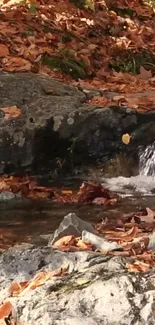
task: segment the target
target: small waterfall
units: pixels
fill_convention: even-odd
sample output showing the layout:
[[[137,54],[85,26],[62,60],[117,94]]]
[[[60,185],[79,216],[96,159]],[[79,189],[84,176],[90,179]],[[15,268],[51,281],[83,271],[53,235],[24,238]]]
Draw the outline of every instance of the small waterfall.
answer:
[[[144,195],[145,196],[155,195],[155,142],[149,145],[144,149],[144,147],[141,147],[139,151],[139,175],[135,176],[128,177],[128,178],[120,176],[119,177],[105,178],[103,180],[103,186],[107,187],[108,188],[112,191],[116,192],[124,196]]]
[[[155,142],[146,147],[144,151],[140,150],[139,157],[139,172],[140,176],[150,176],[155,177]]]

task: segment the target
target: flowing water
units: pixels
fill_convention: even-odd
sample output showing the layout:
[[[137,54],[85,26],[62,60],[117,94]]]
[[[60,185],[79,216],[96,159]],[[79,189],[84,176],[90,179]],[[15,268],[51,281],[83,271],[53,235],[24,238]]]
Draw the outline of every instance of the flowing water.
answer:
[[[100,180],[104,186],[115,192],[119,193],[122,197],[121,202],[114,207],[110,207],[86,205],[81,206],[69,205],[58,205],[46,200],[40,201],[32,201],[24,199],[11,199],[7,201],[0,201],[0,249],[17,243],[26,242],[34,242],[42,245],[42,240],[39,235],[51,233],[57,228],[64,216],[70,212],[75,212],[80,217],[85,220],[96,223],[106,216],[110,218],[122,215],[123,213],[134,212],[142,208],[149,207],[155,210],[155,142],[147,147],[144,151],[140,150],[139,153],[139,175],[135,177],[131,176],[130,178],[121,177],[103,178]],[[64,181],[64,185],[71,189],[73,186],[78,188],[83,179],[75,181],[74,179]],[[84,175],[83,180],[87,179]]]
[[[108,187],[110,190],[115,191],[122,194],[122,195],[129,196],[141,195],[150,196],[155,194],[155,141],[154,143],[149,145],[145,150],[140,149],[139,152],[139,175],[135,176],[132,176],[128,178],[124,177],[120,177],[104,179],[104,177],[102,181],[103,185]]]

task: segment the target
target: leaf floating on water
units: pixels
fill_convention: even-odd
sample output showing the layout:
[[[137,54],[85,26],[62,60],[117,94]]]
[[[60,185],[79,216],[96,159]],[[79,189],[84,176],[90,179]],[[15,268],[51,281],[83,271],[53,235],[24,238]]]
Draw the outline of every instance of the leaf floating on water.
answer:
[[[127,145],[130,143],[131,135],[130,136],[127,132],[126,134],[123,134],[122,137],[122,142]]]

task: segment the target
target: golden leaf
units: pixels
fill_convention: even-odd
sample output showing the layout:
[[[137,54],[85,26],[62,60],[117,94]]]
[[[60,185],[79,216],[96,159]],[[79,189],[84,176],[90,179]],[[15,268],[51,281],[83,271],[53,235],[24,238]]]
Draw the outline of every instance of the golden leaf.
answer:
[[[130,136],[127,132],[126,134],[123,134],[122,137],[122,142],[127,145],[130,143],[131,135]]]

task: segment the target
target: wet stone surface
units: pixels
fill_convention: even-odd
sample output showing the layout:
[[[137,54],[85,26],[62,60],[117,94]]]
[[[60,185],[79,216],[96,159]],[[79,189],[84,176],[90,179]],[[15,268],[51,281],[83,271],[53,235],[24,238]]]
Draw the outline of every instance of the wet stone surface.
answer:
[[[47,77],[25,73],[18,73],[14,74],[0,72],[0,88],[1,108],[4,108],[16,105],[21,112],[20,116],[6,119],[4,111],[0,110],[0,172],[6,172],[7,173],[29,167],[37,172],[43,167],[49,166],[56,167],[58,162],[67,162],[70,170],[72,161],[76,165],[87,162],[95,163],[99,160],[106,161],[122,152],[123,158],[119,159],[118,168],[114,162],[110,162],[112,169],[116,169],[115,174],[119,174],[121,167],[126,165],[124,161],[128,162],[129,153],[132,153],[130,166],[122,171],[122,175],[130,174],[134,175],[133,167],[137,158],[137,149],[139,145],[146,145],[154,140],[155,132],[155,115],[153,112],[145,113],[137,113],[134,109],[122,108],[117,106],[111,107],[98,106],[87,104],[87,99],[96,95],[98,91],[79,89],[73,86],[65,85],[57,80],[53,80]],[[123,144],[120,137],[125,133],[130,133],[132,136],[130,146]],[[113,93],[108,92],[102,93],[99,94],[108,97],[113,96]]]

